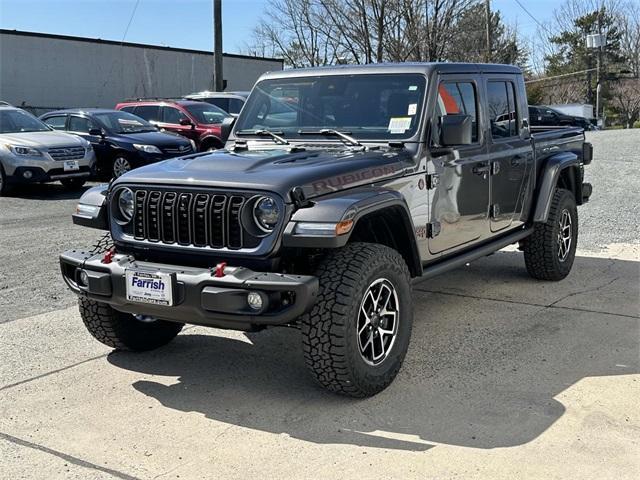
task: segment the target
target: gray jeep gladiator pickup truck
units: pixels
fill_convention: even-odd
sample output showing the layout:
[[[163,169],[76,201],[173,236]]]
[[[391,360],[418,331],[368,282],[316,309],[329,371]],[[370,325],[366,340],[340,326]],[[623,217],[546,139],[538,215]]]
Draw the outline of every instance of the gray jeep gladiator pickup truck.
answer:
[[[578,230],[577,206],[589,200],[591,185],[583,182],[583,166],[591,162],[592,150],[579,127],[531,132],[523,78],[520,69],[506,65],[419,63],[318,68],[267,73],[259,79],[239,117],[225,123],[226,149],[194,154],[139,168],[82,195],[73,222],[109,231],[91,251],[69,250],[60,256],[63,279],[79,297],[81,317],[92,336],[115,349],[142,351],[159,347],[174,339],[185,323],[253,332],[272,325],[299,328],[306,362],[317,382],[332,391],[356,397],[372,396],[387,387],[397,375],[408,348],[412,325],[412,283],[431,277],[518,242],[527,270],[535,280],[560,280],[568,275],[574,260]]]

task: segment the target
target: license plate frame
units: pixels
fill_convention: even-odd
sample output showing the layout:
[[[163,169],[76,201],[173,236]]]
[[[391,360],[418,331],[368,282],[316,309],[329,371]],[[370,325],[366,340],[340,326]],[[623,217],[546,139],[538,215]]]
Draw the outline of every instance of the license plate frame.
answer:
[[[80,169],[79,164],[77,160],[65,160],[63,164],[63,170],[66,172],[70,172],[77,171]]]
[[[164,306],[174,306],[174,300],[176,277],[175,273],[169,272],[150,271],[139,269],[125,269],[125,283],[126,299],[131,302]]]

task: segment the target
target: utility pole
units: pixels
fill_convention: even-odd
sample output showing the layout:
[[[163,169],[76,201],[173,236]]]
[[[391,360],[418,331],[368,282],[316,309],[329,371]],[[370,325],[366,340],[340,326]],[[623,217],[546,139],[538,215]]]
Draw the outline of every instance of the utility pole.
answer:
[[[213,0],[213,15],[214,37],[214,72],[213,83],[214,91],[223,91],[224,87],[223,76],[223,58],[222,51],[223,53],[222,38],[222,9],[221,0]]]
[[[490,0],[485,0],[486,27],[486,45],[485,62],[490,63],[492,58],[491,51],[492,46],[491,35],[491,19]]]

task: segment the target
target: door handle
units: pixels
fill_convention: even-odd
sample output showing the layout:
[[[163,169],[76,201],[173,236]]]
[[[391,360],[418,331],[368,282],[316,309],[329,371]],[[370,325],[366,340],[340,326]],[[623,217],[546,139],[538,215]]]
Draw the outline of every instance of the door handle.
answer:
[[[488,164],[484,164],[476,166],[475,166],[471,169],[474,174],[483,176],[486,175],[490,173],[490,165]]]

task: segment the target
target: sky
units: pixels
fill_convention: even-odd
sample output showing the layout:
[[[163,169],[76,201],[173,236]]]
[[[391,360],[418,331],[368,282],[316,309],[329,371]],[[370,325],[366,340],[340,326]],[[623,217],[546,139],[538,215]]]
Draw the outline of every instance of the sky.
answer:
[[[0,0],[0,28],[122,41],[211,51],[213,47],[212,24],[212,0]],[[268,0],[223,0],[223,49],[225,53],[244,53],[252,32],[264,11]],[[513,0],[492,0],[492,8],[500,11],[507,22],[517,24],[519,32],[525,36],[535,35],[539,28],[535,21]],[[519,0],[539,22],[548,21],[561,0]]]

